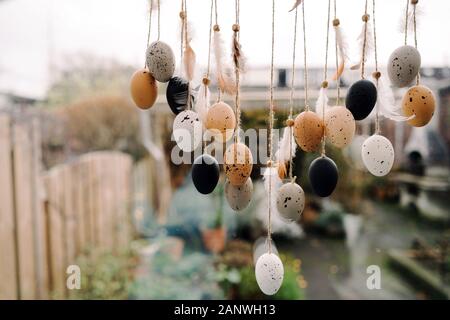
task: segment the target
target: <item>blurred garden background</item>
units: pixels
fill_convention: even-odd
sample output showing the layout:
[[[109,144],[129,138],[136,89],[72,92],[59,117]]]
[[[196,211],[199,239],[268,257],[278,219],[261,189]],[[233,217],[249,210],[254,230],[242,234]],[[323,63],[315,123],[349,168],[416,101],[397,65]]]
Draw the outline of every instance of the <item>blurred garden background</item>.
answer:
[[[148,13],[148,1],[0,0],[0,299],[268,299],[259,291],[254,274],[254,262],[265,249],[265,223],[267,202],[260,165],[253,165],[254,194],[250,205],[242,212],[231,211],[224,198],[223,177],[213,194],[207,196],[197,193],[190,176],[190,165],[174,165],[169,157],[176,143],[171,139],[173,115],[167,105],[164,84],[160,84],[156,105],[146,112],[133,106],[129,92],[129,78],[144,62]],[[422,83],[433,90],[438,106],[431,123],[425,128],[412,128],[408,124],[382,120],[382,131],[395,147],[396,159],[393,172],[384,178],[375,178],[363,169],[360,154],[361,142],[374,131],[374,116],[358,123],[357,134],[352,144],[343,151],[328,146],[330,156],[338,164],[340,175],[337,189],[330,198],[321,199],[314,196],[307,178],[307,168],[316,155],[296,151],[294,174],[306,193],[306,207],[299,221],[289,224],[275,217],[273,226],[275,247],[284,263],[285,279],[274,299],[448,299],[450,295],[450,108],[450,46],[444,42],[436,45],[432,32],[448,33],[450,21],[444,16],[450,8],[445,1],[431,0],[426,2],[419,26],[423,60]],[[249,68],[242,81],[242,128],[266,128],[269,78],[269,38],[253,36],[262,20],[252,16],[255,1],[242,0],[241,23],[243,51],[247,50]],[[288,115],[292,16],[287,13],[292,1],[281,1],[280,6],[276,71],[276,128],[282,128]],[[326,1],[310,2],[310,103],[314,105],[323,76],[322,57],[312,52],[321,52],[325,23],[311,21],[325,11]],[[385,61],[390,52],[402,44],[402,35],[397,26],[405,1],[380,2],[378,14],[393,17],[380,24],[381,55]],[[200,0],[192,2],[191,15],[198,15],[194,42],[198,57],[198,81],[206,64],[209,9]],[[162,0],[162,37],[177,51],[179,1]],[[338,1],[348,41],[356,38],[363,10],[362,1]],[[366,286],[367,268],[372,265],[380,266],[382,288],[371,290]],[[80,290],[68,290],[66,268],[78,264],[82,277]],[[303,109],[304,69],[296,69],[296,111]],[[233,6],[223,1],[222,25],[231,30]],[[350,84],[359,79],[359,72],[345,71],[342,81],[342,97]],[[271,2],[265,0],[260,3],[262,16],[269,19]],[[337,94],[335,84],[330,84],[329,97],[333,102]],[[400,100],[405,90],[395,90],[395,97]],[[263,34],[271,25],[267,23],[258,30]],[[232,105],[232,97],[224,97]]]

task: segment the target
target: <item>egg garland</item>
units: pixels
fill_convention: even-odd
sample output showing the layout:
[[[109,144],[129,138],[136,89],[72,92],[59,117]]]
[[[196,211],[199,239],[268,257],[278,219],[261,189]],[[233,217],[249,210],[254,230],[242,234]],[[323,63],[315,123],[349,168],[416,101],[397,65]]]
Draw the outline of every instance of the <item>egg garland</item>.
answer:
[[[340,106],[335,106],[326,110],[325,119],[325,129],[327,140],[334,146],[339,148],[343,148],[349,145],[353,139],[355,132],[356,128],[356,124],[352,113],[346,107]]]
[[[422,85],[418,85],[410,88],[405,94],[402,101],[402,107],[403,113],[407,116],[415,116],[407,122],[414,127],[422,127],[428,124],[432,118],[434,114],[435,108],[435,98],[433,92],[428,88]]]
[[[385,176],[391,171],[394,161],[394,149],[391,142],[383,136],[375,134],[364,141],[361,151],[361,156],[364,164],[368,171],[375,176],[380,177]]]
[[[188,104],[194,104],[194,95],[190,91],[190,87],[188,81],[180,77],[176,76],[171,78],[167,86],[166,92],[166,96],[167,102],[172,112],[176,115],[188,108]],[[188,101],[188,96],[190,97],[190,101]]]
[[[294,123],[294,136],[297,144],[303,151],[308,152],[313,152],[318,150],[320,146],[322,139],[324,131],[323,122],[317,114],[317,113],[308,110],[301,113],[295,118]]]
[[[399,88],[403,88],[409,86],[414,80],[417,76],[420,69],[421,63],[421,56],[418,50],[410,45],[405,45],[398,48],[393,52],[389,58],[387,66],[388,75],[392,85]]]
[[[225,191],[224,191],[226,199],[230,207],[235,211],[241,211],[245,209],[250,204],[253,192],[253,185],[252,181],[249,177],[243,185],[237,186],[231,184],[229,180],[226,180],[225,185]]]
[[[297,221],[300,217],[304,209],[305,205],[305,195],[303,190],[297,183],[293,182],[289,182],[280,187],[278,191],[276,203],[277,209],[281,216],[288,221]]]
[[[185,110],[178,114],[174,120],[173,125],[173,133],[174,139],[180,149],[185,152],[191,152],[197,148],[201,144],[203,135],[203,126],[198,114],[191,110]]]
[[[147,69],[142,69],[135,72],[132,77],[130,83],[130,92],[133,100],[136,106],[144,110],[148,109],[152,107],[156,101],[158,94],[158,88],[156,82],[154,78]]]
[[[219,164],[215,158],[207,154],[203,154],[195,159],[191,169],[192,179],[195,187],[200,193],[205,194],[209,194],[213,192],[219,180],[220,172]]]
[[[337,185],[339,175],[337,166],[333,160],[325,156],[316,159],[311,163],[308,172],[309,180],[314,193],[320,197],[327,197],[331,195],[335,189]]]
[[[283,263],[277,255],[273,253],[265,253],[258,258],[255,268],[255,274],[257,283],[262,292],[267,295],[273,295],[277,293],[281,286],[283,282],[284,274],[284,270]]]
[[[368,80],[363,79],[354,83],[348,90],[345,102],[346,106],[350,111],[356,121],[360,121],[365,119],[371,113],[374,108],[377,101],[377,90],[375,86],[372,82]]]
[[[224,156],[224,167],[225,173],[228,179],[233,186],[242,186],[246,182],[250,175],[252,171],[253,163],[253,159],[252,154],[250,150],[245,144],[241,143],[232,143],[227,149]]]
[[[236,118],[233,110],[227,103],[220,101],[211,106],[208,111],[206,117],[206,122],[205,127],[211,132],[215,139],[220,142],[224,142],[229,140],[233,135],[236,125]]]
[[[146,60],[149,71],[154,77],[157,81],[165,83],[169,81],[173,76],[175,69],[175,58],[172,50],[169,45],[162,41],[154,41],[147,49],[146,56]]]

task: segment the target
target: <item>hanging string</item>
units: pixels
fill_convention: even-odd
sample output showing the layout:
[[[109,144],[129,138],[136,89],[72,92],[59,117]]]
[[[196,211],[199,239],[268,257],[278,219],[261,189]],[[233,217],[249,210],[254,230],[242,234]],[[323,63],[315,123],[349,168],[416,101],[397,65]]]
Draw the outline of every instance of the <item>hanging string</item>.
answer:
[[[291,149],[294,142],[292,138],[293,136],[293,126],[294,122],[293,117],[294,102],[295,82],[295,77],[296,55],[297,32],[298,20],[298,7],[296,7],[295,10],[293,41],[292,69],[291,70],[291,82],[290,101],[289,116],[287,122],[288,130],[290,130],[289,139],[289,143]],[[289,163],[289,177],[292,183],[294,179],[293,174],[293,157],[292,152],[290,152]]]
[[[235,102],[235,109],[236,121],[237,121],[234,134],[234,140],[237,144],[239,140],[239,131],[241,124],[240,96],[240,58],[234,54],[235,78],[236,87]],[[232,27],[234,34],[235,41],[234,46],[240,46],[240,27],[239,23],[240,13],[240,0],[235,0],[235,23]],[[234,156],[237,157],[237,154]]]
[[[214,1],[216,0],[211,0],[210,15],[209,34],[208,50],[208,54],[206,78],[209,79],[211,63],[211,49],[212,41],[213,23],[213,15]]]
[[[153,5],[153,0],[150,0],[150,6],[149,21],[148,26],[147,43],[146,48],[148,48],[150,43],[151,31],[152,23]],[[147,68],[147,59],[145,59],[144,68],[144,69]]]
[[[217,0],[214,0],[214,6],[215,14],[214,12],[215,18],[214,32],[220,32],[220,27],[218,21],[218,9]],[[222,91],[219,85],[218,86],[218,91],[217,102],[221,101],[222,97]]]
[[[308,76],[307,61],[307,57],[306,36],[306,32],[305,11],[305,1],[302,2],[302,6],[303,32],[304,53],[304,77],[305,103],[305,110],[309,112],[309,108],[308,99],[309,101],[308,92]]]
[[[411,2],[413,6],[413,20],[414,36],[415,48],[418,49],[417,30],[417,26],[416,11],[416,7],[418,3],[418,0],[411,0]],[[416,85],[419,85],[420,83],[420,71],[419,69],[416,80]]]
[[[157,35],[157,39],[159,42],[160,38],[160,11],[161,11],[160,8],[160,0],[157,0],[157,7],[158,19],[157,23],[158,22]],[[154,0],[150,0],[152,1]]]
[[[329,40],[330,25],[331,13],[331,0],[328,0],[327,26],[326,39],[325,57],[324,74],[324,79],[321,86],[325,91],[328,87],[328,83],[327,79],[328,75],[328,62]],[[323,105],[322,108],[322,120],[324,128],[323,133],[322,139],[322,143],[321,156],[325,156],[326,135],[325,124],[325,105]]]
[[[404,34],[405,32],[404,41],[404,45],[407,45],[408,39],[408,35],[409,11],[409,4],[410,0],[406,0],[405,24]]]
[[[363,16],[362,17],[363,22],[365,23],[364,30],[364,36],[362,53],[361,70],[361,79],[364,79],[365,77],[365,59],[367,47],[367,36],[368,22],[370,18],[370,16],[368,14],[368,0],[365,0],[365,12]]]
[[[340,97],[341,83],[340,78],[342,77],[338,74],[336,78],[336,87],[337,91],[336,106],[338,106],[340,102]],[[339,67],[338,38],[337,33],[335,33],[335,65],[337,71]],[[339,19],[337,17],[337,0],[334,0],[334,16],[333,25],[334,27],[338,27],[340,23]]]
[[[189,37],[188,36],[188,15],[187,4],[187,0],[183,0],[184,14],[183,20],[184,24],[183,31],[184,29],[184,37],[183,35],[184,41],[184,48],[185,50],[188,46]],[[188,79],[187,102],[187,110],[191,110],[192,108],[192,102],[190,96],[191,88],[191,84],[189,80]]]
[[[185,20],[184,1],[186,0],[181,0],[181,9],[179,15],[179,16],[181,20],[181,25],[180,44],[180,62],[181,64],[183,60],[184,42],[184,34]]]
[[[373,74],[374,79],[375,77],[377,90],[378,90],[379,84],[379,80],[381,76],[381,72],[379,71],[378,62],[377,42],[376,23],[376,15],[375,13],[376,9],[375,0],[372,0],[373,20],[373,27],[374,47],[375,67],[375,71]],[[380,104],[376,103],[376,108],[375,129],[375,133],[378,134],[380,133],[380,124],[379,109],[379,105]]]
[[[273,133],[274,111],[274,56],[275,34],[275,0],[272,0],[272,39],[271,46],[272,44],[271,55],[270,80],[270,91],[269,114],[269,124],[268,145],[268,149],[269,159],[267,165],[269,172],[268,204],[268,232],[267,236],[269,245],[269,253],[273,252],[272,251],[271,239],[272,229],[271,223],[272,191],[272,145]]]

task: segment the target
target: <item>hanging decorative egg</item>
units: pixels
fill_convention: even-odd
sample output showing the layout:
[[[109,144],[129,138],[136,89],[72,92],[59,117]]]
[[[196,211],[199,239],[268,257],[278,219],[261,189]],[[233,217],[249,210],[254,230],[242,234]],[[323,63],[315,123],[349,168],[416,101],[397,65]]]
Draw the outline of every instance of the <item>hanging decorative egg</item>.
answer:
[[[151,108],[154,104],[157,98],[158,94],[158,88],[155,80],[148,70],[142,69],[135,72],[131,78],[130,87],[131,96],[137,107],[143,109],[147,109]]]
[[[180,77],[172,77],[169,82],[166,91],[166,98],[170,108],[174,114],[178,114],[183,111],[187,108],[188,102],[189,83],[184,79]],[[194,97],[191,92],[190,97],[191,101],[190,102],[192,107],[194,104]]]
[[[220,101],[209,107],[206,118],[206,127],[216,139],[220,142],[224,142],[229,140],[232,136],[234,132],[236,125],[236,118],[233,109],[227,104],[221,101]]]
[[[349,89],[346,98],[346,106],[350,111],[353,115],[354,119],[358,121],[365,119],[372,111],[376,103],[377,99],[377,90],[375,86],[371,81],[367,80],[359,80],[352,85]]]
[[[324,128],[323,127],[323,122],[317,113],[310,111],[304,111],[297,116],[294,122],[294,135],[296,142],[301,149],[306,152],[312,152],[318,150],[322,140]]]
[[[215,158],[207,154],[203,154],[195,159],[192,168],[192,178],[194,185],[199,192],[203,194],[208,194],[212,192],[215,188],[219,180],[219,176],[220,172],[219,165]]]
[[[241,186],[246,182],[250,175],[252,171],[253,163],[253,159],[252,154],[250,150],[245,144],[241,143],[232,143],[227,149],[224,156],[224,167],[225,173],[228,179],[232,185],[237,186]]]
[[[147,49],[146,56],[146,60],[147,66],[150,72],[158,82],[168,82],[172,77],[174,73],[175,67],[175,58],[171,47],[167,44],[161,41],[154,41]]]
[[[391,143],[388,139],[383,136],[379,135],[373,135],[365,140],[362,147],[361,151],[361,155],[365,166],[369,172],[375,176],[380,177],[387,175],[390,171],[393,165],[394,161],[394,149]]]
[[[331,195],[336,187],[338,180],[338,168],[333,160],[325,156],[315,159],[310,165],[308,174],[311,186],[316,195],[323,197],[327,197]]]
[[[325,124],[326,136],[329,141],[335,146],[339,148],[343,148],[347,146],[352,140],[355,133],[356,125],[354,118],[351,112],[346,108],[342,106],[335,106],[326,110],[325,119]]]
[[[253,184],[251,178],[248,178],[245,183],[241,186],[233,186],[228,179],[225,183],[225,196],[230,207],[235,211],[239,211],[243,210],[247,207],[251,200],[253,191]]]
[[[258,258],[255,268],[255,274],[258,285],[262,292],[267,295],[273,295],[277,293],[283,282],[284,274],[284,270],[283,263],[277,255],[273,253],[265,253]]]
[[[408,117],[414,115],[415,117],[409,120],[408,123],[413,126],[418,127],[424,126],[429,123],[434,114],[435,108],[435,99],[434,95],[430,89],[421,85],[410,87],[405,94],[402,103],[402,108],[404,115]]]
[[[411,46],[406,45],[398,48],[393,52],[389,58],[388,65],[388,74],[390,79],[393,86],[401,88],[406,87],[411,84],[418,74],[421,64],[421,56],[418,50]]]
[[[305,197],[303,189],[295,182],[289,182],[280,187],[278,191],[276,203],[278,211],[282,217],[289,221],[297,221],[300,217],[304,209],[305,203]]]
[[[186,110],[179,113],[175,118],[173,124],[173,135],[176,142],[180,149],[185,152],[190,152],[194,150],[201,144],[202,140],[203,126],[201,122],[197,113],[191,110]]]

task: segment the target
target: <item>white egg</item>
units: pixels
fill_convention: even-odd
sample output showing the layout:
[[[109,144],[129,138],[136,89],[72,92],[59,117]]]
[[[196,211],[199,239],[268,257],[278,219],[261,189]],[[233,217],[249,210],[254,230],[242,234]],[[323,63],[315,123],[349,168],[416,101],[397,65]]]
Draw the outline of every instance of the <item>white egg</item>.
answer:
[[[185,152],[190,152],[194,150],[201,144],[202,140],[203,127],[198,114],[191,110],[186,110],[179,113],[174,120],[173,125],[173,136],[175,141],[181,150]]]
[[[384,176],[388,174],[392,168],[394,161],[394,149],[390,141],[386,138],[380,135],[373,135],[364,141],[361,151],[361,155],[365,166],[372,175],[380,177]]]
[[[282,217],[290,221],[297,221],[300,217],[304,209],[305,203],[305,197],[303,189],[296,183],[289,182],[280,187],[278,191],[276,204],[278,211]]]
[[[257,261],[255,268],[255,274],[258,285],[262,292],[267,295],[273,295],[277,293],[282,284],[284,275],[284,268],[282,262],[278,256],[273,253],[266,253],[261,255]]]
[[[164,42],[160,41],[156,41],[151,43],[147,49],[146,56],[146,60],[147,66],[150,72],[157,81],[162,82],[168,82],[172,77],[174,73],[175,67],[175,58],[172,50],[170,46]]]
[[[228,203],[232,209],[236,211],[240,211],[246,208],[250,202],[252,197],[253,189],[253,184],[251,178],[248,178],[244,184],[240,186],[236,186],[232,185],[228,179],[225,184],[225,195]]]
[[[419,71],[421,63],[421,56],[418,50],[411,46],[406,45],[398,48],[392,53],[389,59],[388,64],[388,74],[392,84],[395,86],[400,88],[408,86],[416,77]]]

